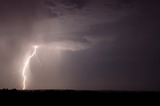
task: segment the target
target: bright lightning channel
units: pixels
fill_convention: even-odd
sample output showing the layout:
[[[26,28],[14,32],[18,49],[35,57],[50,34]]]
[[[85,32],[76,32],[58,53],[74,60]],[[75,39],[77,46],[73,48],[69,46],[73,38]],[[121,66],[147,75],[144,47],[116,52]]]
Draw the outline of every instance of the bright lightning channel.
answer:
[[[27,89],[26,88],[26,82],[27,78],[25,74],[27,69],[27,65],[28,66],[30,61],[32,57],[36,54],[38,46],[37,45],[33,47],[34,49],[33,53],[28,57],[26,61],[22,72],[23,80],[23,90]]]

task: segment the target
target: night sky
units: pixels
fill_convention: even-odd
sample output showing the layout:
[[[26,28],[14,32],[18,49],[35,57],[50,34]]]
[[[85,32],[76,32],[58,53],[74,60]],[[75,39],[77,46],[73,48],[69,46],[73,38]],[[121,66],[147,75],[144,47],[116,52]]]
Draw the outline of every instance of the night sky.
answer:
[[[91,90],[143,90],[160,91],[160,0],[0,0],[0,89],[6,88],[13,89],[11,88],[22,89],[22,80],[23,82],[22,71],[26,59],[33,51],[33,45],[39,45],[36,55],[31,60],[27,69],[26,76],[27,76],[26,89],[68,89]]]

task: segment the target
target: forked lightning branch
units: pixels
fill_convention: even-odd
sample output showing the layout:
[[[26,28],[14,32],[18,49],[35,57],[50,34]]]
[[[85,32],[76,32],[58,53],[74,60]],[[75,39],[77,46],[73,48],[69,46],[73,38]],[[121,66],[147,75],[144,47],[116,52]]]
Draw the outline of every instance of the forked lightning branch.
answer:
[[[29,64],[32,57],[36,54],[38,46],[33,46],[34,51],[33,52],[30,56],[28,56],[26,60],[22,71],[23,83],[23,90],[27,89],[26,88],[26,82],[27,78],[26,74],[27,68]]]

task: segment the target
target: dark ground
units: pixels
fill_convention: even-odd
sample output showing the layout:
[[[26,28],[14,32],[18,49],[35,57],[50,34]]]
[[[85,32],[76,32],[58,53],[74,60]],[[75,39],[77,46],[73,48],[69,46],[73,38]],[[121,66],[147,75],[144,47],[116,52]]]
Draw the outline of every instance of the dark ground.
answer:
[[[22,102],[23,103],[29,103],[29,104],[34,102],[35,103],[41,104],[42,103],[46,105],[46,103],[49,104],[61,104],[70,103],[75,105],[75,103],[81,105],[79,104],[84,105],[83,103],[87,103],[86,102],[94,104],[97,103],[100,105],[97,106],[101,106],[100,104],[107,104],[105,105],[112,104],[123,103],[127,104],[130,103],[130,104],[134,103],[138,103],[144,101],[143,103],[151,102],[153,99],[154,101],[153,103],[159,102],[160,94],[160,92],[156,92],[140,91],[100,91],[96,91],[78,90],[18,90],[14,89],[10,90],[6,89],[2,89],[1,91],[0,89],[0,100],[5,102],[6,103],[10,103],[12,101],[17,104],[18,103]]]
[[[42,96],[56,96],[54,95],[63,96],[159,96],[160,94],[160,92],[152,91],[117,91],[101,90],[18,90],[14,89],[10,90],[6,89],[2,89],[1,91],[0,89],[0,95],[11,96],[37,96],[35,95]]]

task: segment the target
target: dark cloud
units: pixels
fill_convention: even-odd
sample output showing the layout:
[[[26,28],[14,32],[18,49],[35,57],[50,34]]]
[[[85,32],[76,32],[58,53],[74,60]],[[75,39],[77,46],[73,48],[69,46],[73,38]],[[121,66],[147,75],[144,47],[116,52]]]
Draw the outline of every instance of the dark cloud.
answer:
[[[103,0],[16,0],[12,1],[8,0],[0,0],[0,59],[1,57],[0,66],[1,69],[0,74],[0,88],[6,87],[11,88],[15,87],[20,89],[22,84],[21,72],[24,61],[26,57],[32,50],[32,46],[36,44],[40,45],[37,55],[43,66],[39,65],[36,60],[36,57],[31,61],[29,79],[27,85],[28,88],[45,88],[84,89],[90,89],[137,90],[159,90],[160,86],[158,83],[160,79],[159,76],[160,74],[158,70],[160,69],[159,62],[160,55],[159,30],[160,21],[159,6],[160,2],[157,0],[152,1],[150,0]]]
[[[82,1],[76,0],[44,0],[44,4],[50,7],[56,7],[57,5],[57,3],[59,3],[70,7],[67,8],[71,8],[69,9],[74,8],[82,9],[88,2],[88,0],[80,0]]]

